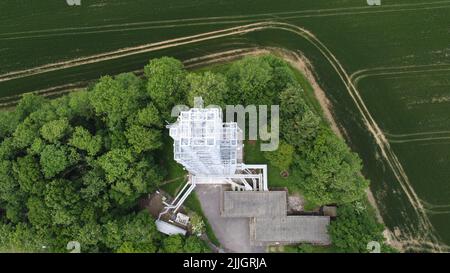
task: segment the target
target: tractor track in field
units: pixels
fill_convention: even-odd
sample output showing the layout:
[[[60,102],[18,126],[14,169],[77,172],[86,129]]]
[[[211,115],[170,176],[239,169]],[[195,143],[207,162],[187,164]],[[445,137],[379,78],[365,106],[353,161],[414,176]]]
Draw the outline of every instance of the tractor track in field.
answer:
[[[431,131],[429,132],[420,132],[404,134],[390,134],[385,132],[385,134],[390,142],[393,143],[398,143],[419,142],[425,141],[440,140],[446,140],[450,139],[450,131],[437,131],[433,132]]]
[[[361,80],[371,77],[388,76],[407,76],[417,74],[429,73],[444,72],[450,72],[450,64],[442,64],[415,65],[392,67],[379,67],[368,69],[359,70],[353,73],[350,77],[349,83],[350,82],[357,87]],[[425,131],[423,132],[396,134],[384,132],[390,143],[397,143],[420,142],[438,140],[450,140],[450,131],[443,131],[429,132]]]
[[[359,6],[339,8],[334,8],[314,9],[298,11],[284,12],[266,13],[243,15],[191,18],[172,20],[162,20],[141,22],[118,24],[111,24],[99,26],[57,28],[51,29],[30,31],[12,32],[0,34],[0,40],[11,40],[37,38],[46,38],[60,36],[65,36],[87,34],[93,34],[130,31],[163,28],[188,27],[206,25],[234,24],[241,23],[247,23],[265,20],[271,20],[275,19],[284,20],[304,18],[334,16],[367,14],[374,13],[402,12],[407,11],[424,10],[446,8],[450,7],[450,1],[435,1],[431,2],[408,4],[385,4],[379,7],[367,6]]]
[[[432,64],[428,65],[409,66],[391,67],[380,67],[369,69],[360,70],[354,73],[350,77],[350,81],[353,85],[358,86],[359,82],[364,79],[369,77],[384,76],[404,75],[420,73],[446,72],[450,72],[450,64]]]
[[[425,208],[410,183],[409,179],[397,157],[391,148],[389,142],[384,134],[369,112],[356,87],[342,65],[331,51],[316,37],[312,33],[305,29],[291,24],[279,22],[265,21],[256,23],[219,30],[143,45],[135,47],[127,48],[86,57],[41,66],[29,69],[7,73],[0,76],[0,82],[67,68],[125,57],[127,56],[169,48],[234,35],[242,35],[247,33],[269,29],[276,29],[290,32],[298,35],[313,45],[331,65],[341,79],[360,114],[365,124],[367,129],[371,134],[380,150],[383,157],[393,172],[402,189],[416,213],[419,220],[419,239],[409,239],[404,236],[414,238],[410,235],[402,234],[402,236],[393,235],[394,239],[404,246],[411,249],[418,248],[425,246],[434,251],[448,251],[450,247],[440,244],[438,239],[435,235],[434,228],[429,219]]]

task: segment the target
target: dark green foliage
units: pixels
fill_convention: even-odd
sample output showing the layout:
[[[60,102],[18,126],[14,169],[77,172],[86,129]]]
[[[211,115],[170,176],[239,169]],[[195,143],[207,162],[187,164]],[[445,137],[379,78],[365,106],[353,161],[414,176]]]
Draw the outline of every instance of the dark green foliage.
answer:
[[[68,151],[67,151],[66,147],[62,146],[51,145],[47,145],[43,150],[40,155],[40,164],[42,168],[43,175],[47,178],[51,178],[66,169],[70,164]]]
[[[127,129],[125,134],[129,144],[132,146],[137,153],[141,153],[141,152],[154,150],[158,148],[162,145],[161,136],[161,130],[149,129],[139,125],[134,125]]]
[[[375,216],[368,214],[370,212],[362,202],[357,202],[344,205],[338,208],[338,216],[337,220],[332,222],[329,227],[329,233],[336,249],[342,252],[368,252],[367,248],[367,244],[372,241],[379,242],[382,246],[382,250],[391,250],[390,248],[386,248],[383,246],[384,238],[382,234],[384,228],[381,224],[377,222]]]
[[[336,203],[340,204],[352,202],[361,199],[364,195],[369,183],[360,173],[362,168],[361,161],[358,156],[347,147],[344,141],[340,139],[328,129],[322,129],[312,143],[302,146],[299,150],[296,161],[297,169],[304,177],[301,187],[308,200],[316,204],[325,204]]]
[[[31,228],[29,225],[22,223],[16,225],[6,224],[0,222],[0,252],[38,252],[43,250],[44,242],[45,240],[42,235],[37,233],[35,229]]]
[[[71,129],[68,121],[67,118],[62,118],[64,119],[61,119],[50,121],[46,123],[41,127],[40,132],[42,137],[49,142],[53,143],[65,136],[69,131]]]
[[[19,116],[13,111],[0,111],[0,140],[2,140],[7,136],[13,133],[19,122]]]
[[[106,231],[105,242],[110,248],[114,249],[118,252],[147,252],[152,253],[157,251],[159,242],[162,238],[164,236],[157,231],[154,221],[147,212],[144,211],[137,214],[131,214],[126,217],[117,220],[111,221],[106,224]]]
[[[298,147],[305,143],[309,142],[315,138],[319,130],[321,123],[320,117],[312,111],[304,99],[304,93],[301,87],[297,85],[291,85],[280,94],[280,132],[283,138],[290,144]]]
[[[180,249],[183,249],[184,239],[181,235],[175,235],[166,237],[165,238],[162,242],[162,250],[161,252],[169,253],[173,253],[180,252]]]
[[[101,136],[97,135],[96,136],[92,136],[88,130],[82,127],[76,127],[71,139],[70,138],[69,144],[81,150],[86,151],[89,156],[94,156],[99,152],[102,147],[102,140]]]
[[[137,123],[143,126],[154,127],[161,127],[162,125],[162,121],[157,108],[151,103],[144,108],[138,111],[137,116]]]
[[[216,74],[209,72],[204,72],[206,73],[198,74],[192,73],[187,76],[187,80],[189,84],[189,89],[187,101],[190,106],[194,106],[194,97],[202,97],[205,107],[209,105],[217,105],[223,107],[225,104],[225,98],[229,92],[226,77],[220,74]]]
[[[95,110],[96,115],[106,122],[107,126],[112,129],[121,127],[128,116],[135,113],[140,107],[141,96],[144,95],[140,87],[139,79],[133,74],[127,73],[115,79],[109,76],[102,77],[99,82],[95,86],[93,91],[90,95],[90,102]]]
[[[226,100],[228,104],[237,105],[235,104],[250,105],[267,105],[278,104],[278,93],[282,91],[289,84],[294,84],[294,78],[292,73],[286,63],[273,56],[266,56],[262,57],[247,57],[232,64],[226,73],[230,89]]]
[[[209,252],[209,250],[204,241],[202,241],[199,237],[193,236],[189,236],[191,237],[186,238],[183,248],[185,253],[205,253]]]
[[[167,120],[169,118],[173,106],[185,103],[187,90],[186,72],[183,67],[183,65],[180,61],[173,58],[165,57],[158,59],[153,59],[144,69],[145,76],[147,77],[147,91],[150,97],[156,106]]]
[[[294,147],[291,145],[283,141],[282,140],[279,144],[278,149],[274,151],[264,153],[264,157],[274,166],[278,168],[282,171],[288,171],[290,166],[291,166],[293,159],[294,151]]]
[[[18,182],[22,191],[29,194],[42,195],[44,187],[43,176],[40,171],[39,161],[32,155],[28,155],[24,157],[19,157],[13,164],[14,175]]]
[[[205,244],[200,238],[195,236],[191,236],[186,239],[179,235],[176,235],[167,237],[162,241],[162,248],[159,252],[170,253],[184,252],[189,253],[201,253],[210,252]]]
[[[132,74],[128,73],[113,77],[105,76],[89,91],[80,91],[51,101],[35,95],[26,95],[14,111],[0,113],[3,123],[0,127],[0,205],[1,211],[0,220],[1,246],[3,251],[47,251],[66,252],[66,244],[70,241],[79,241],[83,251],[152,252],[158,251],[162,237],[156,230],[154,221],[148,213],[134,213],[138,199],[153,191],[162,179],[160,167],[153,159],[161,143],[162,121],[160,113],[152,99],[144,81]],[[152,68],[156,71],[164,70],[164,62],[154,61]],[[23,240],[33,236],[28,242]],[[186,73],[181,69],[180,75]]]
[[[280,95],[280,125],[281,135],[284,140],[295,147],[293,170],[304,179],[298,182],[297,187],[302,191],[309,202],[319,205],[335,203],[348,203],[359,199],[364,195],[369,183],[360,174],[362,168],[361,161],[357,155],[351,152],[343,140],[339,138],[327,127],[323,121],[304,100],[304,93],[301,87],[297,85],[289,85]]]
[[[152,60],[145,68],[145,81],[130,73],[103,77],[88,91],[80,91],[52,100],[33,95],[26,95],[14,111],[0,113],[3,123],[0,128],[0,246],[6,251],[48,251],[65,252],[68,241],[80,241],[85,252],[208,252],[205,244],[199,237],[164,236],[157,232],[153,218],[145,212],[136,213],[139,199],[154,191],[162,181],[164,172],[157,161],[165,151],[161,149],[165,120],[170,120],[170,113],[174,105],[190,103],[195,96],[202,96],[206,104],[261,104],[265,105],[280,104],[281,145],[277,151],[265,153],[270,162],[281,170],[292,169],[297,178],[290,188],[296,188],[303,192],[308,200],[317,204],[334,203],[345,204],[361,198],[368,183],[360,174],[361,162],[348,148],[342,140],[338,139],[305,101],[303,91],[294,81],[294,77],[287,64],[272,56],[246,58],[231,65],[222,75],[209,72],[201,74],[188,74],[180,61],[168,57]],[[333,227],[337,240],[342,237],[339,227]]]

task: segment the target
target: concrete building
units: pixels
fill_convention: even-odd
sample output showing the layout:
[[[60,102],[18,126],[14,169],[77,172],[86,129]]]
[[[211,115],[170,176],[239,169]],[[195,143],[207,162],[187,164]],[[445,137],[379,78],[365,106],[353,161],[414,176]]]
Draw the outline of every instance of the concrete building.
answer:
[[[162,216],[172,222],[176,221],[176,213],[188,196],[197,185],[222,185],[232,190],[223,192],[220,202],[220,217],[229,219],[234,218],[249,218],[249,230],[251,243],[255,245],[265,245],[269,243],[298,243],[303,242],[319,244],[329,244],[327,229],[330,219],[326,216],[293,216],[287,215],[287,196],[285,191],[269,191],[267,183],[267,165],[248,165],[243,162],[243,138],[242,131],[235,122],[223,122],[222,111],[218,108],[192,108],[186,111],[181,111],[176,122],[168,126],[170,135],[174,141],[174,160],[181,164],[189,173],[189,180],[170,203],[165,203],[165,208],[159,215],[157,222],[157,229],[166,234],[181,234],[186,231],[175,228],[172,224],[160,220]]]
[[[287,209],[286,192],[282,191],[253,192],[249,191],[244,192],[224,191],[221,203],[221,215],[224,217],[237,218],[246,217],[250,218],[250,238],[252,243],[256,245],[263,244],[278,244],[309,243],[325,245],[331,244],[327,231],[330,220],[330,216],[315,216],[293,215],[287,215]]]

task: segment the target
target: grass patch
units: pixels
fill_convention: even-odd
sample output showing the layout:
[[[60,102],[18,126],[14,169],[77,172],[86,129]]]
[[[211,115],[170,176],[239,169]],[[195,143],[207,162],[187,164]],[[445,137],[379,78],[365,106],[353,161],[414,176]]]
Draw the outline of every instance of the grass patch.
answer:
[[[160,186],[161,189],[166,192],[172,196],[175,196],[176,194],[186,182],[187,181],[183,178],[179,178],[181,179],[174,180],[166,184]]]
[[[246,141],[244,145],[244,161],[248,164],[267,164],[268,170],[268,186],[273,188],[274,187],[286,187],[290,193],[302,193],[293,185],[302,179],[291,171],[288,177],[283,177],[280,175],[281,171],[280,169],[270,164],[264,156],[264,152],[260,151],[260,141],[252,142]]]
[[[252,142],[246,141],[244,147],[244,161],[248,164],[267,164],[268,176],[268,188],[287,188],[289,194],[297,194],[302,196],[304,200],[304,211],[310,211],[318,207],[319,205],[313,203],[307,200],[307,199],[303,193],[297,185],[301,182],[302,178],[297,174],[290,169],[288,177],[282,177],[280,169],[274,166],[264,157],[264,153],[260,149],[260,141]]]

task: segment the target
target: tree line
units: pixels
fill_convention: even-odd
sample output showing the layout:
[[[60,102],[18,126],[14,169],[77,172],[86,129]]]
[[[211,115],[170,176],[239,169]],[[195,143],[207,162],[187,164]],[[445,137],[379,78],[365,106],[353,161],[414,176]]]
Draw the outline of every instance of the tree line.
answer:
[[[102,77],[94,86],[54,99],[48,99],[32,94],[25,95],[14,110],[0,112],[0,232],[0,248],[11,251],[42,251],[42,245],[48,251],[64,251],[68,241],[79,241],[84,251],[97,252],[204,252],[208,249],[197,237],[163,236],[156,231],[154,220],[148,213],[137,209],[139,199],[155,191],[168,173],[158,159],[164,139],[165,123],[175,120],[170,115],[172,107],[179,104],[193,105],[193,97],[202,96],[205,104],[280,105],[280,123],[281,143],[278,150],[264,154],[269,162],[280,169],[294,172],[301,177],[293,186],[303,193],[308,201],[318,205],[334,203],[346,208],[362,200],[369,182],[361,176],[361,160],[331,130],[324,120],[305,100],[305,92],[298,83],[289,65],[272,54],[256,57],[246,57],[233,63],[219,72],[188,72],[180,61],[167,57],[151,60],[144,68],[144,77],[140,78],[131,73]],[[344,220],[337,220],[330,230],[333,241],[338,242],[346,235],[358,236],[361,230],[358,225],[342,227]],[[375,227],[366,232],[379,234],[379,225]],[[360,250],[339,244],[343,251],[347,249]]]

